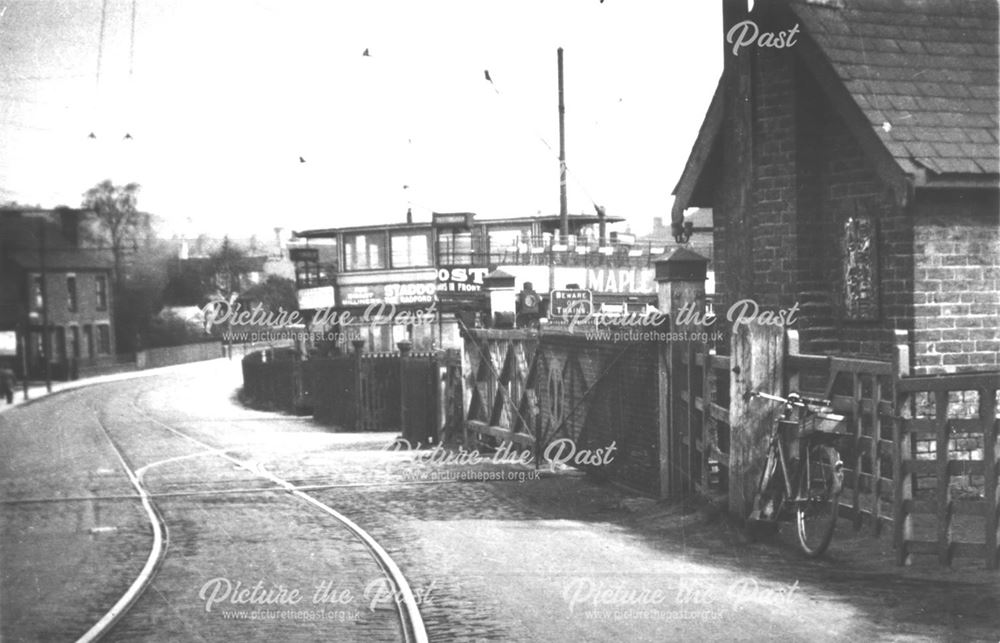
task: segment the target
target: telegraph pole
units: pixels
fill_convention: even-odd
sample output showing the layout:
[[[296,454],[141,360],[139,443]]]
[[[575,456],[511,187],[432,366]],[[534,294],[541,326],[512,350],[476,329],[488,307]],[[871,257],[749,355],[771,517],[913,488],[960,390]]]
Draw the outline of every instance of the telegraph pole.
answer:
[[[563,50],[560,46],[557,50],[558,85],[559,144],[560,182],[560,217],[561,235],[564,239],[568,238],[569,230],[568,221],[566,156],[565,149],[565,115],[563,73]]]

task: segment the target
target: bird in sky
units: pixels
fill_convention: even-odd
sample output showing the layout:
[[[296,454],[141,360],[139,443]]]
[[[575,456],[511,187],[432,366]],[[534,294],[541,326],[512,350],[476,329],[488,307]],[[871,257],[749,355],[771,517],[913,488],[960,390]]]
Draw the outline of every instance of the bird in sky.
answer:
[[[362,56],[369,57],[370,57],[369,49],[367,48],[365,48],[363,52]]]
[[[133,140],[133,138],[131,134],[127,132],[126,132],[123,138],[125,140]]]
[[[484,72],[485,80],[492,83],[492,79],[488,70],[484,70]]]
[[[95,133],[94,132],[90,132],[88,136],[89,139],[95,139],[97,138]]]
[[[300,163],[304,163],[306,162],[304,158],[305,157],[299,156],[299,161]]]

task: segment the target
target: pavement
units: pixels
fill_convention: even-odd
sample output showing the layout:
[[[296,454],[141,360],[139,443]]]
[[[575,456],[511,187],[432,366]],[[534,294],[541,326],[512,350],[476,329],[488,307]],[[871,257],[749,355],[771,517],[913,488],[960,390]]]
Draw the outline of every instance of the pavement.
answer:
[[[697,500],[658,502],[570,469],[543,471],[516,465],[427,462],[427,452],[390,451],[394,434],[334,433],[303,418],[246,409],[238,403],[239,363],[218,360],[109,379],[2,414],[0,426],[0,636],[4,641],[73,639],[102,616],[134,579],[150,550],[151,531],[108,438],[114,441],[131,467],[138,470],[169,530],[166,555],[147,590],[111,631],[106,640],[401,640],[392,601],[372,600],[381,573],[357,541],[334,520],[288,494],[268,491],[267,475],[279,476],[356,521],[389,552],[415,592],[430,640],[648,641],[729,640],[836,641],[847,639],[899,641],[1000,640],[1000,575],[972,566],[941,569],[932,563],[896,568],[889,543],[841,524],[828,554],[820,560],[804,559],[786,533],[769,542],[749,544],[736,524],[711,503]],[[300,589],[304,598],[298,605],[222,603],[207,611],[205,597],[225,582]],[[213,449],[254,465],[261,475],[234,466]],[[177,437],[167,426],[214,447],[209,451]]]

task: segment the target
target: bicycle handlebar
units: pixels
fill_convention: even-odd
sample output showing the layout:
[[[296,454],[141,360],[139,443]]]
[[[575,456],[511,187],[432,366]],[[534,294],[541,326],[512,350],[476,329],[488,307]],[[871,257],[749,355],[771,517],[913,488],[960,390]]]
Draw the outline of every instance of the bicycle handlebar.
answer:
[[[752,399],[758,397],[796,406],[831,406],[832,402],[830,400],[815,398],[804,397],[794,392],[789,394],[788,398],[786,398],[758,391],[753,391],[748,394],[748,399]]]

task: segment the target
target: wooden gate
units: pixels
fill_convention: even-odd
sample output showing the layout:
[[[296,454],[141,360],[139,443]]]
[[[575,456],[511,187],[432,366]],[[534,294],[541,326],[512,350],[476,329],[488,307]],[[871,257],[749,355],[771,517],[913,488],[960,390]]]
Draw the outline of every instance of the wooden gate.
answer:
[[[562,459],[573,449],[578,453],[601,454],[602,465],[573,461],[569,463],[586,470],[596,470],[620,482],[654,494],[659,492],[660,391],[661,379],[658,343],[649,341],[594,340],[583,335],[554,332],[543,333],[533,364],[534,377],[527,382],[537,400],[538,408],[536,448],[542,453],[552,445],[551,456]],[[557,440],[564,440],[561,454]]]
[[[670,440],[668,458],[670,474],[663,494],[693,492],[712,495],[728,493],[731,439],[729,399],[731,359],[729,355],[721,354],[716,349],[725,350],[725,343],[712,341],[701,332],[685,331],[683,335],[677,333],[678,340],[662,346],[664,366],[669,369],[670,393],[664,397],[665,412],[670,412]]]
[[[902,378],[897,385],[897,403],[900,409],[894,425],[895,455],[893,466],[895,472],[894,543],[899,564],[911,563],[915,555],[928,554],[936,556],[941,565],[950,565],[954,557],[975,557],[984,559],[987,569],[998,569],[997,433],[997,392],[1000,387],[1000,373],[969,373]]]
[[[537,333],[515,330],[506,331],[465,329],[464,333],[466,346],[463,355],[464,406],[467,410],[464,425],[464,442],[470,449],[474,444],[497,445],[503,442],[510,442],[520,449],[534,449],[537,406],[527,384],[534,379],[534,354],[538,344]]]
[[[552,444],[551,458],[587,469],[597,469],[620,481],[656,494],[659,490],[660,378],[657,346],[649,342],[616,342],[551,331],[539,334],[522,331],[489,331],[467,330],[465,376],[470,392],[465,427],[466,447],[497,447],[508,441],[517,450],[533,449],[538,463]],[[584,451],[607,462],[599,467],[575,460]]]
[[[355,429],[361,431],[392,431],[400,429],[400,358],[398,354],[386,353],[362,353],[357,360],[357,400],[358,408]]]
[[[321,423],[355,431],[391,431],[400,429],[400,367],[398,354],[368,354],[356,352],[355,354],[309,360],[304,363],[310,399],[315,419]]]

